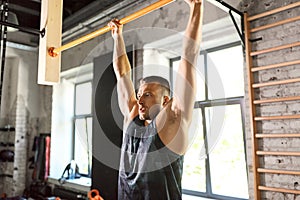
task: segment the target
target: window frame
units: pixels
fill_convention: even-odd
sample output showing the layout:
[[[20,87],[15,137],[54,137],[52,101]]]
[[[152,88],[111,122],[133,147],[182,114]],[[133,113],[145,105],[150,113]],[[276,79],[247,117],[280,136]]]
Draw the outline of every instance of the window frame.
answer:
[[[92,105],[92,101],[91,104],[90,114],[84,114],[76,115],[76,96],[77,92],[76,87],[79,85],[87,83],[91,83],[91,88],[92,90],[93,84],[93,80],[86,80],[88,81],[76,82],[74,85],[74,98],[73,96],[74,105],[73,110],[74,114],[72,118],[72,151],[71,149],[72,160],[75,160],[75,146],[76,128],[76,120],[81,119],[86,119],[91,118],[93,123]],[[86,174],[80,173],[81,176],[91,178],[92,172],[92,160],[91,163],[88,163],[89,168],[88,170],[88,174]],[[93,91],[91,90],[91,102],[92,100],[92,95]],[[92,138],[93,133],[90,133]],[[90,153],[92,154],[92,150]]]
[[[244,96],[239,96],[231,97],[216,99],[209,99],[208,88],[207,84],[205,84],[205,99],[199,101],[195,100],[194,109],[201,109],[202,115],[203,137],[206,138],[207,129],[206,120],[205,108],[219,106],[236,105],[240,106],[241,113],[241,117],[243,136],[243,142],[244,146],[246,169],[245,167],[247,178],[248,176],[246,148],[245,122],[245,115]],[[186,189],[183,189],[183,194],[201,197],[205,197],[210,198],[226,200],[246,200],[242,198],[226,196],[215,194],[212,191],[212,186],[210,166],[210,157],[208,152],[208,148],[207,139],[204,140],[205,149],[207,157],[205,160],[206,185],[206,192],[195,191]],[[205,83],[207,83],[208,75],[208,66],[207,55],[210,53],[228,48],[239,46],[242,47],[242,43],[240,41],[231,43],[208,49],[200,52],[200,55],[204,55],[204,71]],[[173,73],[173,62],[180,60],[180,57],[170,59],[170,80],[171,92],[174,88]]]

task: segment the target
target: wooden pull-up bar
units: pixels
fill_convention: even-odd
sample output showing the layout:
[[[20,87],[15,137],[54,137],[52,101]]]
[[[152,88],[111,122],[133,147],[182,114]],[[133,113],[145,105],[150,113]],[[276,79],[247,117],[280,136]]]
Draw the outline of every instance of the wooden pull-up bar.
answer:
[[[111,30],[111,28],[110,27],[106,25],[96,31],[86,35],[71,42],[56,48],[51,46],[48,50],[49,55],[53,57],[57,56],[59,53],[63,51],[71,48],[89,40],[101,35]],[[125,24],[134,20],[151,12],[168,4],[176,0],[161,0],[144,8],[126,17],[121,19],[120,22],[121,24]]]

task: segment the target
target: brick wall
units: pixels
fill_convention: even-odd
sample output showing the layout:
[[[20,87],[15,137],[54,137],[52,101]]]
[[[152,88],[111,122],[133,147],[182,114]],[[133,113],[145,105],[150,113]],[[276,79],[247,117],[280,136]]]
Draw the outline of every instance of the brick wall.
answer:
[[[13,195],[17,195],[22,194],[24,190],[26,187],[26,179],[27,157],[27,147],[28,143],[27,138],[27,133],[28,129],[27,124],[27,120],[28,114],[25,103],[25,99],[21,96],[19,96],[17,101],[16,120],[16,124],[15,129],[16,127],[15,136],[15,146],[14,153],[15,151],[14,163],[13,182],[12,187]]]
[[[15,127],[15,131],[8,134],[7,132],[0,132],[0,141],[6,143],[14,143],[14,147],[9,147],[15,152],[14,162],[0,162],[0,173],[12,175],[12,177],[0,177],[0,194],[5,193],[9,196],[15,196],[22,195],[25,189],[29,186],[32,181],[32,168],[30,168],[31,161],[28,159],[35,155],[32,148],[34,137],[42,133],[51,133],[51,127],[52,93],[52,87],[48,86],[41,86],[36,84],[37,70],[37,56],[36,52],[24,51],[16,49],[13,50],[8,47],[8,61],[5,68],[3,97],[1,103],[1,109],[0,124],[2,128],[8,124]]]

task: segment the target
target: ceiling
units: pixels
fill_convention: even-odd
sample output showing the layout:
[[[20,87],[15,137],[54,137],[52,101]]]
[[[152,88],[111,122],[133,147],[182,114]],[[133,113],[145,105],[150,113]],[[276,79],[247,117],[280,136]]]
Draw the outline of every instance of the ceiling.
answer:
[[[77,24],[78,22],[83,21],[91,17],[100,11],[104,10],[110,6],[119,2],[123,0],[63,0],[63,29],[65,30],[71,28]],[[40,16],[41,0],[8,0],[9,2],[8,7],[10,11],[14,12],[17,16],[19,21],[19,25],[25,27],[33,28],[35,29],[39,29]],[[87,12],[81,13],[74,18],[75,14],[81,10],[89,11]]]
[[[89,19],[102,13],[102,11],[106,10],[118,4],[122,7],[124,5],[128,5],[139,2],[140,3],[147,2],[143,0],[129,1],[131,0],[63,0],[63,33],[65,33],[69,30],[73,30],[75,26],[76,28],[81,23]],[[41,2],[42,0],[0,0],[0,2],[8,1],[8,9],[17,15],[19,26],[36,30],[40,30],[40,16]],[[24,33],[20,33],[20,31],[9,33],[7,37],[9,41],[10,41],[31,46],[37,46],[39,38],[37,35],[32,35],[29,37],[23,37]],[[236,8],[240,0],[226,0],[227,4],[235,6]],[[223,0],[207,0],[207,1],[219,4],[217,1],[226,2]]]

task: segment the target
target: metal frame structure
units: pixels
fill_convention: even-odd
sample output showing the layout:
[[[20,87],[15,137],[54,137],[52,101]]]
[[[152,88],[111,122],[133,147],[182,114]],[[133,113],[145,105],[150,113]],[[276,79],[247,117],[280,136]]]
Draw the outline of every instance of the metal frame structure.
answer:
[[[100,29],[75,40],[59,47],[50,47],[49,50],[49,54],[52,56],[57,56],[57,54],[67,49],[71,48],[89,40],[94,38],[107,32],[111,29],[107,26],[105,26]],[[144,8],[120,20],[120,24],[125,24],[134,20],[149,13],[170,3],[176,0],[161,0]],[[23,32],[25,32],[30,34],[41,35],[42,38],[45,34],[45,27],[41,30],[39,30],[27,27],[23,27],[15,24],[10,23],[4,20],[0,20],[0,25],[2,25],[5,27],[9,27],[16,28]],[[225,2],[221,0],[215,0],[218,2],[229,9],[229,13],[237,30],[242,41],[244,41],[243,38],[243,33],[241,33],[232,15],[232,11],[243,17],[243,13],[238,10]]]
[[[1,68],[0,72],[1,74],[0,91],[0,103],[2,98],[3,85],[4,81],[3,82],[4,76],[4,71],[6,52],[7,32],[7,26],[4,26],[0,25],[0,44],[1,62]],[[8,18],[8,0],[2,0],[1,3],[1,7],[0,20],[6,22],[7,22]]]
[[[49,50],[49,55],[53,56],[54,57],[58,55],[61,52],[68,49],[78,45],[89,40],[101,35],[111,30],[111,28],[107,26],[104,26],[98,30],[75,40],[66,44],[56,48],[54,47],[50,47]],[[148,6],[126,17],[121,19],[120,22],[121,24],[125,24],[130,22],[149,13],[166,5],[175,1],[176,0],[160,0],[155,3]],[[225,6],[231,11],[229,13],[232,17],[232,11],[233,11],[238,14],[243,18],[243,14],[239,11],[228,4],[222,1],[218,0],[215,0]],[[243,39],[243,35],[239,30],[237,25],[233,17],[232,18],[232,19],[237,30],[240,36],[242,41],[244,41]]]

